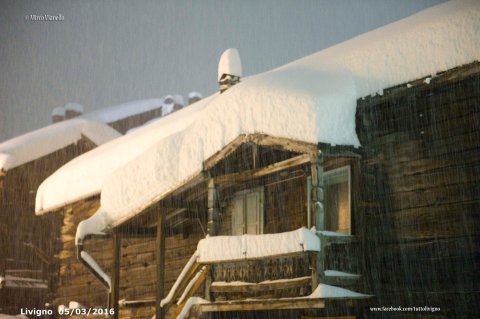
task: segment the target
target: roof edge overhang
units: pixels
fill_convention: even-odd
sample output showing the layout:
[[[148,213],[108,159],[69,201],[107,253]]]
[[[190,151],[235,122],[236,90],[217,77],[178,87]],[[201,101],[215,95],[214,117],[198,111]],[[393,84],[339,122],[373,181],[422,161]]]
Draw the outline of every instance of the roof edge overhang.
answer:
[[[38,216],[43,215],[49,213],[55,212],[67,207],[68,206],[73,205],[81,201],[86,200],[92,198],[96,196],[100,196],[100,192],[98,191],[94,191],[96,192],[89,193],[82,196],[73,200],[66,201],[60,204],[55,205],[47,208],[45,209],[36,210],[35,213]]]
[[[220,150],[204,161],[202,170],[192,175],[171,188],[171,189],[154,197],[150,201],[130,212],[124,216],[114,221],[111,225],[114,228],[122,226],[129,222],[151,206],[168,197],[177,195],[188,189],[208,180],[208,176],[207,172],[223,159],[232,153],[245,143],[251,143],[262,146],[309,155],[313,157],[318,154],[318,147],[317,143],[313,143],[280,137],[276,137],[261,133],[245,134],[240,135],[225,146]]]

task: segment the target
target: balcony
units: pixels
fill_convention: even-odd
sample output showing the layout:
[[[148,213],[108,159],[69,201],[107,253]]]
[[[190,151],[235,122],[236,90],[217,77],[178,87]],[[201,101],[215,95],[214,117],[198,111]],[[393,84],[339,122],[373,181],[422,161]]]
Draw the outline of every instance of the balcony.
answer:
[[[203,313],[216,312],[291,309],[318,309],[325,308],[327,300],[343,300],[366,299],[370,296],[342,288],[325,284],[327,282],[337,282],[356,280],[361,276],[338,271],[323,269],[325,257],[323,253],[330,243],[350,243],[354,237],[330,232],[315,232],[302,228],[295,231],[277,234],[207,237],[199,242],[197,250],[185,267],[167,296],[160,302],[166,318],[175,318],[196,317]]]

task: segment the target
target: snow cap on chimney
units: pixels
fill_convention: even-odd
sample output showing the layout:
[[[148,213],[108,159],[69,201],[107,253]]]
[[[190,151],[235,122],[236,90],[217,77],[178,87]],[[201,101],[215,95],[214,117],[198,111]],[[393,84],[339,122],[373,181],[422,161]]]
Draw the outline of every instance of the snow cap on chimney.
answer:
[[[218,77],[217,79],[220,86],[220,92],[223,92],[232,86],[240,82],[240,78],[242,75],[242,68],[241,63],[240,56],[237,49],[233,48],[229,48],[221,55],[218,67]]]
[[[178,95],[169,95],[165,96],[162,106],[162,116],[164,116],[168,114],[181,109],[184,105],[184,101],[183,96],[176,94]]]
[[[64,120],[66,111],[64,107],[63,106],[61,107],[57,107],[53,109],[51,113],[52,119],[52,123],[56,123]]]
[[[198,101],[202,99],[202,94],[196,91],[193,91],[188,94],[188,103],[189,105]]]
[[[65,110],[65,119],[69,119],[83,114],[84,110],[84,109],[83,105],[76,103],[68,103],[64,106]]]

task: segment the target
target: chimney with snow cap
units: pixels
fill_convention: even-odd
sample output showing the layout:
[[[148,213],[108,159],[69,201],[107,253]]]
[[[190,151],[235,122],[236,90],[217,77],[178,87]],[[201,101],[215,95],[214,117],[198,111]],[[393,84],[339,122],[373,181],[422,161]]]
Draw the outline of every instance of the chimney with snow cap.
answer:
[[[184,104],[182,95],[167,95],[164,99],[162,106],[162,116],[164,116],[168,114],[178,110],[182,108]]]
[[[51,115],[52,119],[52,123],[56,123],[65,120],[65,114],[66,112],[64,107],[57,107],[52,110]]]
[[[174,106],[173,111],[176,111],[181,109],[185,105],[183,96],[181,95],[174,95],[173,97],[175,105],[174,103]]]
[[[78,116],[83,114],[84,110],[84,109],[83,105],[76,103],[68,103],[64,106],[65,110],[65,119],[70,119]]]
[[[220,93],[222,93],[231,87],[239,82],[242,75],[242,69],[240,57],[237,49],[233,48],[229,48],[221,55],[218,67],[218,81],[220,89]]]
[[[194,91],[193,91],[188,94],[188,105],[190,105],[202,99],[202,94],[198,92]]]

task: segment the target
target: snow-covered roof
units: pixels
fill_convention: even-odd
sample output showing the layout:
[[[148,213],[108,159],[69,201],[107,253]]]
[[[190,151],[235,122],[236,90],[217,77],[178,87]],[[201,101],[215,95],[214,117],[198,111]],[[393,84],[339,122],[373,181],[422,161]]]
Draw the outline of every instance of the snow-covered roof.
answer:
[[[105,211],[112,223],[118,223],[140,212],[147,206],[201,172],[203,162],[241,134],[260,133],[314,143],[321,142],[336,144],[360,145],[355,130],[356,99],[381,91],[386,88],[474,61],[480,59],[480,42],[478,38],[480,27],[480,3],[475,1],[450,1],[332,47],[269,72],[247,78],[224,93],[210,100],[196,120],[182,130],[163,139],[135,159],[113,173],[104,182],[101,197],[101,210]]]
[[[121,134],[105,124],[89,120],[76,118],[53,124],[25,134],[6,141],[0,144],[0,169],[6,171],[54,152],[76,142],[81,139],[82,135],[89,139],[97,145],[99,145],[116,138]]]
[[[155,119],[151,124],[142,126],[129,133],[92,150],[74,159],[59,169],[42,183],[38,189],[36,197],[36,212],[40,214],[101,192],[105,178],[116,170],[142,153],[157,142],[183,129],[192,123],[208,103],[209,99],[204,99],[190,106],[163,118]]]
[[[103,175],[97,186],[102,189],[100,213],[105,224],[115,225],[133,216],[200,173],[203,162],[241,134],[263,133],[268,135],[315,143],[320,142],[358,146],[359,142],[355,132],[355,112],[357,99],[381,91],[385,88],[426,76],[480,59],[480,42],[478,38],[480,27],[480,3],[473,1],[451,1],[434,7],[392,24],[357,37],[271,71],[247,78],[221,95],[215,95],[201,101],[199,112],[179,129],[175,124],[161,130],[162,137],[139,152],[137,157],[122,166],[117,166],[118,157],[106,159],[105,166],[115,165],[116,170],[111,170],[108,176]],[[139,130],[130,135],[139,134],[138,141],[151,138],[148,133],[142,138]],[[36,208],[44,206],[41,202]]]
[[[98,121],[106,123],[112,123],[117,121],[134,115],[143,113],[157,109],[161,107],[164,100],[163,97],[159,99],[151,99],[135,101],[130,102],[118,105],[111,106],[84,114],[82,118]]]

